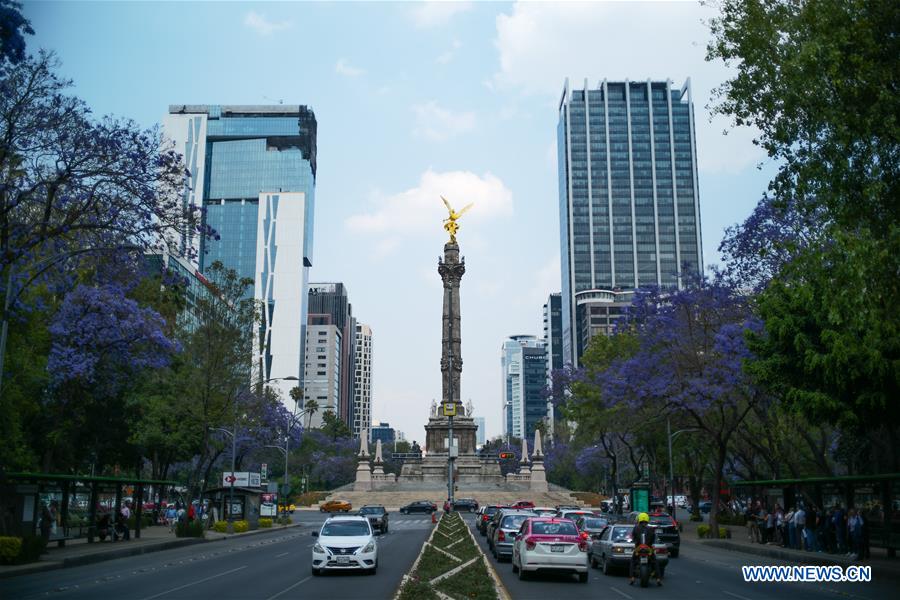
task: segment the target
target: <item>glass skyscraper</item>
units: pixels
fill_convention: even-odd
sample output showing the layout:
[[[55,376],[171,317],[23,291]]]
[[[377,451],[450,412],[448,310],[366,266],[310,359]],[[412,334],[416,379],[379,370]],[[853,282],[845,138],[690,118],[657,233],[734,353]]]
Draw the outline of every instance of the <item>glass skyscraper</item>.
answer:
[[[304,342],[306,328],[308,267],[312,265],[317,125],[313,111],[305,106],[171,105],[163,123],[166,134],[175,142],[175,150],[183,154],[191,185],[184,191],[183,204],[203,209],[204,223],[216,231],[217,238],[203,238],[190,231],[182,231],[181,250],[203,273],[217,260],[241,276],[255,280],[252,294],[263,306],[259,335],[255,337],[255,371],[260,379],[292,377],[303,378]],[[295,382],[278,383],[285,398]]]
[[[685,275],[702,273],[702,252],[693,105],[689,78],[681,89],[673,88],[670,81],[610,82],[604,80],[595,87],[571,90],[567,79],[559,105],[558,146],[562,300],[563,361],[576,365],[593,335],[609,334],[622,311],[629,305],[634,288],[646,286],[682,287]]]
[[[503,428],[504,438],[510,435],[516,437],[533,436],[536,424],[547,417],[547,404],[544,392],[546,381],[546,351],[544,342],[531,335],[516,335],[510,337],[503,345],[501,353],[501,367],[503,375]]]

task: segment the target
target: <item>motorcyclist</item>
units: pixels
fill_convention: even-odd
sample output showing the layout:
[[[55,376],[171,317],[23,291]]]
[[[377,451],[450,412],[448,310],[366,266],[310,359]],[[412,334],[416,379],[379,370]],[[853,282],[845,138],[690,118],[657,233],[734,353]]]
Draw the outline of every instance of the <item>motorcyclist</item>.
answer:
[[[635,580],[635,573],[638,567],[639,558],[636,550],[641,545],[647,545],[652,549],[655,542],[655,530],[649,526],[649,515],[645,512],[641,512],[637,518],[637,522],[632,531],[632,540],[635,546],[635,551],[632,556],[630,567],[630,578],[629,585],[633,585]],[[649,559],[652,570],[656,577],[657,585],[661,586],[662,584],[658,567],[656,561],[655,552],[651,552]]]

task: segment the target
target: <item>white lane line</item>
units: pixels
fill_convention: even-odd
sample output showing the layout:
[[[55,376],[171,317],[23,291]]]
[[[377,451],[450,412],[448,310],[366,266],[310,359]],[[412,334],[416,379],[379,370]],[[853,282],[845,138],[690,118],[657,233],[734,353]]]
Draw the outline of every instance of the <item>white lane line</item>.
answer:
[[[245,569],[247,566],[245,565],[240,567],[195,581],[154,595],[145,598],[142,600],[151,600],[183,589],[192,586],[214,579]]]
[[[285,552],[275,556],[275,558],[279,558],[285,556],[289,554],[289,552]]]
[[[267,600],[274,600],[283,594],[291,590],[305,582],[309,580],[313,576],[308,576],[303,579],[297,582],[289,587],[274,595],[268,598]]]
[[[722,590],[723,593],[738,599],[741,600],[751,600],[751,599],[744,596],[733,593],[726,590]]]
[[[611,590],[630,600],[633,600],[633,597],[626,593],[612,586],[609,586]]]

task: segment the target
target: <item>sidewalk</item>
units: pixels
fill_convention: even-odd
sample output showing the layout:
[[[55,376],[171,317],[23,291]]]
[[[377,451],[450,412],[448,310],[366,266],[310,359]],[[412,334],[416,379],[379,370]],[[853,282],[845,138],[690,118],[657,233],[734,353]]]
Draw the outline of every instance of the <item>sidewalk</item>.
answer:
[[[729,525],[722,525],[731,531],[732,539],[701,539],[697,537],[697,526],[708,523],[693,522],[685,520],[681,534],[682,543],[699,544],[714,548],[740,552],[761,557],[776,559],[808,565],[837,565],[843,567],[854,565],[863,565],[872,566],[873,578],[882,578],[900,581],[900,559],[888,557],[886,548],[871,548],[871,558],[856,561],[849,556],[793,549],[771,544],[762,544],[749,541],[747,526]]]
[[[77,566],[198,544],[260,534],[268,532],[291,529],[303,526],[302,522],[289,525],[269,528],[262,528],[244,533],[228,534],[207,531],[205,538],[178,538],[164,526],[155,526],[141,529],[141,539],[136,539],[133,532],[130,541],[102,542],[87,543],[86,538],[68,540],[65,547],[59,548],[53,540],[39,561],[22,565],[0,566],[0,579],[69,567]]]

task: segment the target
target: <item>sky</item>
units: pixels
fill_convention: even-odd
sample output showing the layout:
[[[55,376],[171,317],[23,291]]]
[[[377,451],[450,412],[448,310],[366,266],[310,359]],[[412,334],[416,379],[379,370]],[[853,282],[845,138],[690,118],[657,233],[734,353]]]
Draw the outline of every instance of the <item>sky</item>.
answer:
[[[386,422],[422,444],[431,401],[440,397],[440,328],[442,291],[436,263],[445,242],[443,194],[457,209],[472,201],[476,205],[460,220],[459,243],[468,267],[461,286],[462,394],[486,420],[487,438],[501,434],[501,345],[510,334],[542,334],[542,304],[561,287],[556,148],[557,107],[566,77],[574,88],[595,87],[603,80],[671,80],[678,88],[690,76],[695,105],[704,262],[708,267],[719,262],[718,247],[725,228],[747,218],[775,172],[748,128],[734,129],[724,117],[709,118],[713,90],[730,76],[726,65],[704,61],[713,9],[694,2],[500,2],[327,2],[30,2],[23,9],[36,31],[28,47],[55,50],[62,62],[61,71],[96,114],[131,118],[146,128],[158,124],[170,104],[300,104],[312,107],[318,122],[315,245],[310,282],[341,281],[347,286],[355,317],[373,329],[373,420]]]

